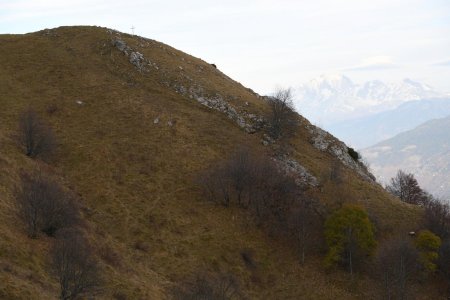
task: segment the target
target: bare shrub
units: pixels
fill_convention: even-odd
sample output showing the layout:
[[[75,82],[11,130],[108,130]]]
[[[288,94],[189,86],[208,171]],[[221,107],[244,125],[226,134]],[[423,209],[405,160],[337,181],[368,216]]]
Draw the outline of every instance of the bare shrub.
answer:
[[[267,158],[263,158],[255,155],[253,157],[245,148],[240,148],[235,152],[229,158],[220,164],[213,166],[204,172],[200,177],[199,184],[206,197],[210,200],[228,206],[233,202],[238,204],[239,206],[253,210],[258,218],[266,217],[269,212],[273,215],[279,215],[287,203],[292,200],[297,189],[296,185],[293,179],[285,174],[280,173],[274,162]]]
[[[425,206],[425,227],[427,228],[436,234],[442,239],[446,239],[450,238],[450,208],[449,204],[429,196],[427,202]]]
[[[321,236],[323,217],[320,212],[322,207],[315,201],[304,196],[302,188],[296,183],[294,178],[279,168],[274,161],[269,158],[252,154],[246,148],[240,148],[222,163],[214,166],[204,172],[199,182],[201,188],[208,199],[228,206],[234,204],[247,210],[259,226],[263,226],[271,234],[278,237],[283,236],[294,242],[298,246],[302,262],[304,262],[306,254],[312,249],[312,244],[318,241]]]
[[[229,274],[219,274],[217,275],[202,273],[196,275],[195,279],[182,285],[181,287],[176,288],[173,292],[174,299],[185,300],[223,300],[242,299],[239,289],[238,283],[235,277]]]
[[[438,268],[440,272],[446,279],[448,283],[447,296],[450,296],[450,240],[445,240],[442,244],[439,251],[438,262],[437,261]]]
[[[206,198],[210,201],[218,203],[227,206],[230,204],[230,179],[226,169],[221,165],[210,168],[202,173],[199,178],[198,182]]]
[[[274,95],[268,98],[268,102],[270,109],[270,111],[267,117],[269,128],[268,134],[274,139],[278,139],[282,137],[288,138],[294,134],[298,128],[298,119],[294,109],[293,100],[293,96],[292,89],[279,89]]]
[[[54,152],[56,147],[55,137],[51,128],[45,124],[36,112],[33,109],[29,109],[21,114],[19,121],[19,127],[17,137],[19,143],[24,150],[24,153],[31,158],[39,157],[43,159],[49,159]]]
[[[241,202],[241,206],[249,209],[259,222],[269,224],[272,230],[278,230],[281,226],[285,226],[287,221],[287,214],[290,207],[299,193],[299,189],[296,184],[294,179],[286,174],[280,171],[273,161],[262,157],[253,159],[248,175],[248,190],[246,200]]]
[[[59,279],[60,291],[60,299],[64,300],[75,299],[79,296],[94,291],[100,284],[99,274],[97,262],[94,255],[94,251],[80,231],[73,229],[67,229],[59,232],[56,240],[51,252],[52,258],[52,266]]]
[[[387,242],[379,248],[376,259],[377,265],[377,273],[380,279],[382,285],[383,295],[384,299],[407,299],[409,296],[410,290],[407,286],[418,273],[420,268],[419,259],[419,254],[411,241],[404,238],[398,238]]]
[[[252,165],[253,161],[251,157],[248,149],[240,147],[226,163],[225,169],[228,174],[230,178],[230,183],[237,197],[238,205],[241,205],[243,195],[248,189],[251,180],[251,176],[249,176],[252,172]]]
[[[407,203],[414,204],[423,204],[426,199],[424,192],[420,187],[417,181],[412,174],[403,172],[401,169],[397,173],[396,177],[392,178],[390,184],[386,188],[388,192],[399,198],[403,201]]]
[[[23,172],[20,177],[20,186],[16,191],[16,202],[18,207],[19,215],[27,226],[28,233],[31,237],[36,238],[40,230],[50,236],[53,236],[57,230],[73,226],[79,222],[79,211],[71,194],[64,190],[57,181],[39,171],[40,172],[29,173]]]
[[[313,246],[317,244],[317,238],[321,236],[322,220],[316,211],[315,206],[319,204],[314,201],[305,197],[301,197],[289,211],[288,225],[288,229],[293,239],[296,243],[300,256],[301,263],[304,264],[306,260],[306,255],[312,250]]]

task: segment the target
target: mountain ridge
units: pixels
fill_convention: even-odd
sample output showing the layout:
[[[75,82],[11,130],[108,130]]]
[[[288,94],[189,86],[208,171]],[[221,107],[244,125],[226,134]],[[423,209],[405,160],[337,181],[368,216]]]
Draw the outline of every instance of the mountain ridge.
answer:
[[[424,99],[405,102],[394,109],[385,111],[361,118],[339,122],[329,126],[329,130],[336,136],[357,148],[362,149],[373,145],[384,140],[392,137],[402,132],[413,129],[423,123],[429,120],[445,117],[450,114],[450,97],[448,98]]]
[[[450,125],[450,115],[444,118],[430,120],[409,131],[403,132],[391,138],[363,150],[362,153],[370,163],[374,172],[382,182],[387,182],[390,178],[395,176],[395,172],[399,169],[409,172],[415,175],[420,185],[429,192],[445,200],[450,199],[450,184],[448,180],[450,173],[450,137],[449,133]]]
[[[402,81],[398,83],[385,83],[379,80],[374,80],[359,84],[355,84],[347,77],[343,75],[337,75],[329,76],[323,75],[312,80],[308,83],[300,85],[296,90],[297,98],[295,102],[296,108],[310,120],[327,126],[340,121],[348,120],[369,115],[394,108],[407,101],[416,100],[427,98],[439,98],[449,96],[434,90],[429,86],[406,78]]]

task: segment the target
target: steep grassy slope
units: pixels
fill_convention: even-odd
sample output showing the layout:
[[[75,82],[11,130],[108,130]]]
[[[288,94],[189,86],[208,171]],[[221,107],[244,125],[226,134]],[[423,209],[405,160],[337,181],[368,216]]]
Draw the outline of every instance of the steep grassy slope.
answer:
[[[300,266],[294,250],[256,227],[246,213],[235,208],[224,208],[203,200],[194,180],[200,171],[230,154],[239,145],[246,145],[256,152],[271,155],[275,146],[262,146],[262,131],[250,135],[225,114],[200,104],[191,93],[200,93],[206,97],[220,97],[241,111],[261,115],[267,110],[263,100],[257,95],[235,82],[207,63],[160,43],[96,27],[63,27],[24,35],[0,35],[0,234],[0,299],[50,299],[58,295],[57,279],[50,271],[47,254],[51,239],[43,237],[30,241],[15,213],[13,192],[21,169],[28,170],[40,167],[58,175],[63,183],[79,196],[91,241],[95,244],[103,266],[104,288],[99,298],[166,299],[168,292],[184,278],[197,270],[232,272],[238,277],[243,291],[251,299],[368,299],[376,293],[375,283],[364,276],[357,283],[349,284],[345,274],[338,271],[328,274],[321,268],[320,257],[312,257],[305,266]],[[345,182],[339,187],[327,181],[307,192],[333,207],[338,200],[361,202],[377,222],[380,237],[399,232],[414,231],[421,211],[390,198],[379,186],[362,179],[352,170],[344,168]],[[19,114],[29,106],[40,112],[56,131],[59,147],[54,159],[48,164],[31,160],[21,153],[13,139]],[[302,126],[292,141],[291,155],[319,180],[336,159],[330,153],[321,151],[312,145],[308,121],[302,119]],[[118,38],[145,56],[147,65],[141,71],[113,44]],[[240,255],[245,248],[253,252],[256,268],[248,268]]]

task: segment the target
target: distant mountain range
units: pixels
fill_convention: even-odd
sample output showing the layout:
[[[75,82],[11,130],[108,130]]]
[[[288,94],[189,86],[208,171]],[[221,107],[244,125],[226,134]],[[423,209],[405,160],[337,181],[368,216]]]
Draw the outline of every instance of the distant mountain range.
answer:
[[[397,83],[385,83],[379,80],[369,81],[362,84],[353,83],[348,77],[342,75],[328,76],[324,75],[312,80],[308,83],[300,85],[296,90],[296,97],[295,106],[297,110],[311,121],[323,126],[327,129],[328,125],[347,120],[359,118],[395,108],[407,101],[424,99],[439,98],[449,96],[434,90],[430,86],[407,79]]]
[[[419,126],[412,130],[399,134],[394,137],[379,143],[369,148],[362,150],[362,155],[369,161],[372,170],[381,182],[387,182],[400,169],[413,173],[416,177],[420,185],[428,191],[433,194],[450,200],[450,115],[448,117],[429,121]]]
[[[450,115],[450,96],[449,98],[433,99],[429,99],[410,101],[401,104],[396,108],[353,120],[344,121],[329,125],[327,128],[330,132],[355,148],[359,149],[371,146],[381,141],[392,137],[399,133],[412,129],[425,122],[432,119],[442,118]]]

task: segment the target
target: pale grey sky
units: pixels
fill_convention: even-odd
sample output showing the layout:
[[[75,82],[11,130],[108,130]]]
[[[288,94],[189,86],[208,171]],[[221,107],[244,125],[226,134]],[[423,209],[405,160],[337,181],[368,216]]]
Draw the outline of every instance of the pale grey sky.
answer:
[[[206,0],[176,1],[137,0],[133,1],[93,0],[0,0],[0,33],[24,33],[66,25],[97,25],[132,33],[130,28],[134,25],[136,34],[163,42],[216,65],[231,77],[262,94],[270,93],[277,86],[296,86],[321,74],[344,74],[356,82],[374,79],[389,81],[401,80],[406,77],[426,83],[442,91],[450,92],[450,0],[239,0],[216,1]]]

